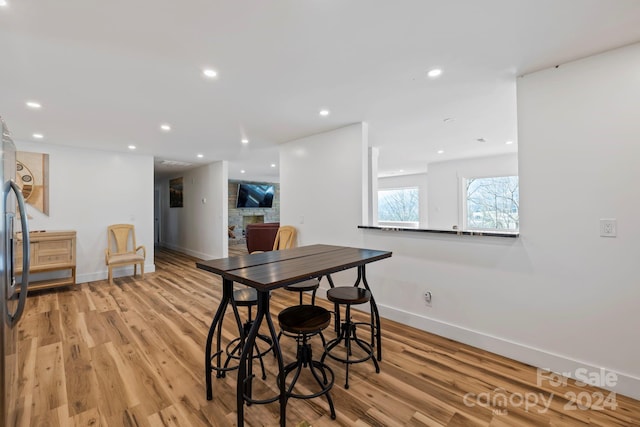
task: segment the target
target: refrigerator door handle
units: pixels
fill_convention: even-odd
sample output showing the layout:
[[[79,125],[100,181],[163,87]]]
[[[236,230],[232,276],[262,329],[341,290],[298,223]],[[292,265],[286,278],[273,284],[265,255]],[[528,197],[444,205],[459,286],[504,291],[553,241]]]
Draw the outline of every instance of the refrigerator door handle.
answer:
[[[22,315],[24,310],[28,289],[29,276],[30,258],[30,248],[28,222],[24,199],[21,191],[17,184],[12,181],[8,181],[5,190],[5,205],[9,190],[14,190],[18,204],[19,211],[21,218],[22,237],[23,245],[22,277],[18,303],[15,313],[12,314],[7,311],[8,323],[9,327],[13,327],[18,322]],[[11,259],[9,265],[13,265],[13,259]],[[11,280],[15,279],[12,276]]]

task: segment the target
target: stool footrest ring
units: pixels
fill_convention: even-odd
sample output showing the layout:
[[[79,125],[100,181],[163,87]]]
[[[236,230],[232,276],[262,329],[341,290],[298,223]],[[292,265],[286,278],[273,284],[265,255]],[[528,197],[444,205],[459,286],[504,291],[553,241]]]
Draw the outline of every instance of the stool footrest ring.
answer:
[[[321,396],[327,394],[333,386],[335,378],[333,371],[330,367],[316,360],[307,363],[313,367],[311,370],[317,382],[321,385],[322,389],[315,393],[305,394],[293,393],[293,388],[295,382],[290,385],[286,393],[287,398],[309,399]],[[284,374],[285,380],[288,375],[301,365],[297,362],[292,362],[284,368]],[[323,378],[321,381],[317,374],[313,370],[313,368],[320,370]],[[330,375],[327,377],[327,371]]]
[[[267,404],[272,403],[279,400],[280,398],[279,393],[274,396],[269,398],[261,399],[255,399],[249,396],[245,393],[243,393],[243,397],[245,401],[246,401],[248,405],[253,404]],[[246,389],[246,385],[248,381],[252,381],[255,376],[256,375],[252,375],[249,377],[245,378],[243,384]]]
[[[350,338],[350,342],[354,342],[360,346],[366,354],[362,357],[358,359],[352,359],[350,356],[348,360],[345,358],[331,354],[330,351],[338,345],[344,339],[338,338],[328,341],[325,353],[326,356],[332,359],[343,363],[350,364],[360,363],[366,361],[370,359],[375,359],[374,354],[373,348],[371,344],[358,338]],[[379,369],[376,369],[376,372],[379,372]]]
[[[232,366],[231,367],[227,366],[228,361],[223,367],[219,367],[212,363],[210,369],[211,372],[217,372],[216,377],[220,378],[224,377],[226,372],[232,371],[238,369],[238,365]],[[211,356],[210,360],[213,362],[214,358],[218,356],[219,355],[223,354],[223,351],[218,351]]]
[[[240,354],[242,349],[242,345],[240,345],[241,339],[242,338],[238,337],[230,341],[225,350],[227,357],[231,359],[240,360]],[[267,349],[257,352],[253,353],[252,358],[256,358],[264,356],[273,351],[273,344],[270,338],[263,335],[256,336],[269,346]],[[256,342],[255,348],[258,348]]]

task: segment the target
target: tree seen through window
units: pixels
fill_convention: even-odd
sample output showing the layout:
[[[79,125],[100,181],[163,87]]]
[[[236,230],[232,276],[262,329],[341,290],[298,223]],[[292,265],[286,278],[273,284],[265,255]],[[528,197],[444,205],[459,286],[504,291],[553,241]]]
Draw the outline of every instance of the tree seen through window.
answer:
[[[419,221],[419,205],[418,188],[403,188],[399,189],[386,189],[378,191],[378,221],[409,222],[415,222]]]
[[[485,229],[517,231],[519,227],[519,183],[518,176],[507,176],[503,177],[473,178],[466,181],[467,229]]]

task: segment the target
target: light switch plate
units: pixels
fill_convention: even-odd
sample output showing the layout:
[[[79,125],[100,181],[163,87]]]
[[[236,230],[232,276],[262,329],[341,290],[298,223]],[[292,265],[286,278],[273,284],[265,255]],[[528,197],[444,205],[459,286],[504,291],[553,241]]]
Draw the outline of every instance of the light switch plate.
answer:
[[[614,218],[610,218],[608,219],[600,219],[600,237],[617,237],[617,220]]]

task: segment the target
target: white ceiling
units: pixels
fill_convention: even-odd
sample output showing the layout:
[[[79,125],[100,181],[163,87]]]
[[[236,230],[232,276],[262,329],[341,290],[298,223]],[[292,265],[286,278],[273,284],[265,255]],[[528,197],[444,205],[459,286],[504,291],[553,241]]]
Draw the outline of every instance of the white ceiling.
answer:
[[[484,155],[517,150],[515,84],[517,76],[640,40],[640,0],[363,0],[98,0],[7,0],[8,6],[0,8],[0,111],[17,140],[33,140],[33,132],[43,133],[45,143],[127,152],[130,144],[138,146],[136,152],[198,165],[226,158],[231,178],[277,177],[278,144],[363,120],[369,123],[369,144],[379,147],[381,173],[424,171],[428,162],[464,156]],[[203,67],[212,67],[220,74],[212,81],[201,76]],[[443,75],[433,80],[426,77],[427,70],[441,67]],[[36,100],[44,106],[38,111],[27,109],[25,101]],[[170,123],[173,131],[164,133],[159,130],[160,123]],[[319,117],[321,107],[332,111],[328,117]],[[244,136],[251,141],[245,146],[239,142]]]

